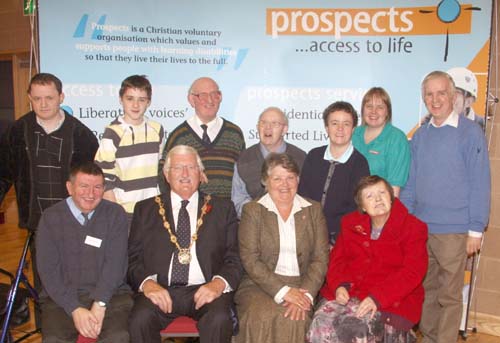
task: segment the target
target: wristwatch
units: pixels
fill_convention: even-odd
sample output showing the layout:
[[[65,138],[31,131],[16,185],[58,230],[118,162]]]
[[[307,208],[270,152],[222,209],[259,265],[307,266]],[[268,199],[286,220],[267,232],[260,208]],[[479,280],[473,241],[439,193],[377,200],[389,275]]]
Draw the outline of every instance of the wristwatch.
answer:
[[[102,301],[97,301],[98,306],[102,307],[106,307],[106,303]]]

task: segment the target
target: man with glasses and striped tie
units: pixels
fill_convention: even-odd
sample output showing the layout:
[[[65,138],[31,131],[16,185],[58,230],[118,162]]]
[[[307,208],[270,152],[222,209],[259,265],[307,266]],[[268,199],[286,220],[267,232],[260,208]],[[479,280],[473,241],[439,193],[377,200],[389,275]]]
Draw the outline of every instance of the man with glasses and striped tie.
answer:
[[[212,78],[202,77],[193,82],[188,91],[188,101],[195,111],[195,115],[185,121],[172,131],[168,137],[160,162],[159,172],[161,193],[166,192],[166,185],[162,179],[161,174],[166,154],[176,145],[187,145],[192,147],[197,151],[203,162],[208,179],[208,183],[200,185],[200,190],[208,194],[230,199],[234,166],[241,152],[245,147],[245,142],[241,129],[235,124],[217,115],[222,101],[222,94],[217,83]]]

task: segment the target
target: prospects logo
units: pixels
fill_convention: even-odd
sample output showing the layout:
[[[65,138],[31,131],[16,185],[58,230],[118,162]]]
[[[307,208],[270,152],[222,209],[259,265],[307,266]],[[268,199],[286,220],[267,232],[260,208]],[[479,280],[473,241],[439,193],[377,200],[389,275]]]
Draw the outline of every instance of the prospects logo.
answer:
[[[468,11],[474,11],[472,10],[480,11],[481,8],[470,6],[472,5],[465,5],[462,7],[457,0],[442,0],[438,5],[436,10],[427,10],[421,9],[419,13],[426,14],[430,14],[437,13],[437,16],[440,21],[445,24],[450,24],[455,22],[459,18],[462,13],[462,9],[467,12]],[[447,25],[446,30],[446,36],[444,57],[444,61],[447,61],[449,46],[449,28]]]
[[[443,21],[436,16],[426,15],[436,11],[436,7],[410,7],[400,8],[392,7],[388,8],[354,9],[304,8],[267,8],[266,13],[266,33],[274,38],[283,35],[329,35],[339,39],[344,36],[403,35],[440,35],[448,31],[452,34],[466,34],[471,32],[471,23],[472,17],[470,11],[464,11],[471,5],[459,5],[462,15],[457,15],[452,23]]]

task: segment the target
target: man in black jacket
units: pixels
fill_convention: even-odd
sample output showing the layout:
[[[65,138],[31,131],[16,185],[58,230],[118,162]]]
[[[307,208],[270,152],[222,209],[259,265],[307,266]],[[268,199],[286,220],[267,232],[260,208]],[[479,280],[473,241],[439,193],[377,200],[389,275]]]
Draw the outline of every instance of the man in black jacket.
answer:
[[[19,219],[19,227],[26,228],[31,231],[36,230],[41,215],[44,210],[68,196],[65,184],[71,167],[87,161],[93,161],[98,145],[95,135],[84,125],[59,107],[64,99],[61,81],[54,75],[46,73],[41,73],[36,75],[31,79],[28,90],[28,95],[33,110],[18,119],[8,130],[4,136],[0,145],[0,204],[13,183],[16,191]],[[40,284],[35,264],[35,244],[30,245],[35,285],[38,290]],[[37,327],[40,321],[37,315]]]
[[[128,279],[131,286],[137,293],[129,322],[130,342],[139,343],[161,342],[160,331],[179,316],[188,316],[197,320],[201,343],[210,342],[231,342],[234,318],[231,311],[234,292],[238,287],[243,271],[238,250],[237,232],[238,222],[233,203],[228,199],[212,197],[197,190],[201,181],[206,181],[203,164],[196,150],[186,145],[177,145],[168,152],[164,168],[164,173],[170,187],[170,191],[155,197],[138,202],[134,210],[129,240],[129,256]]]

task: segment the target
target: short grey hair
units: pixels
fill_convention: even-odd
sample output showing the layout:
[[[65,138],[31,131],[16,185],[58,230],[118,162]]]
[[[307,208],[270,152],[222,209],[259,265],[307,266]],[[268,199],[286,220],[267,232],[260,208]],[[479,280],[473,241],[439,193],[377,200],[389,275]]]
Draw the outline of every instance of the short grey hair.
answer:
[[[198,167],[201,172],[205,171],[204,170],[204,166],[200,157],[196,149],[192,148],[191,146],[183,145],[177,145],[170,150],[168,151],[163,168],[163,171],[167,171],[170,169],[172,156],[176,154],[179,155],[191,155],[189,154],[195,155]]]
[[[421,87],[422,98],[425,98],[425,89],[427,82],[434,79],[443,78],[447,80],[449,84],[448,88],[450,96],[452,96],[455,94],[456,90],[455,84],[451,76],[447,73],[443,71],[435,70],[437,71],[433,71],[426,75],[422,82]]]
[[[262,116],[267,112],[269,111],[273,111],[279,113],[282,117],[282,118],[286,125],[287,126],[289,125],[289,121],[288,118],[283,111],[279,108],[274,106],[270,106],[270,107],[265,108],[259,116],[258,121],[260,121]]]

